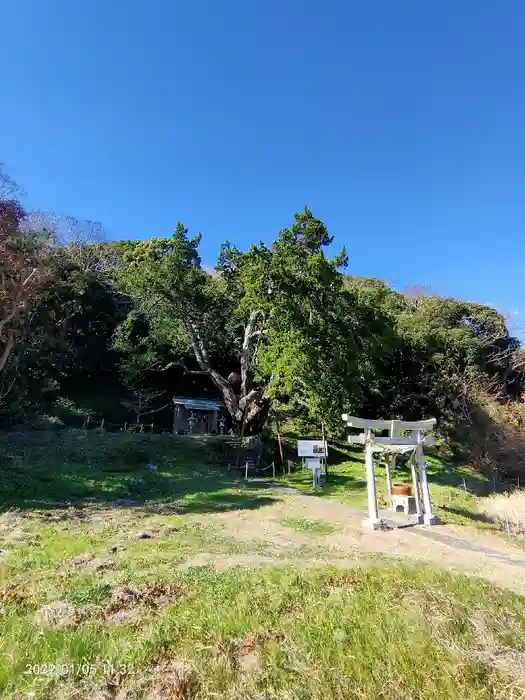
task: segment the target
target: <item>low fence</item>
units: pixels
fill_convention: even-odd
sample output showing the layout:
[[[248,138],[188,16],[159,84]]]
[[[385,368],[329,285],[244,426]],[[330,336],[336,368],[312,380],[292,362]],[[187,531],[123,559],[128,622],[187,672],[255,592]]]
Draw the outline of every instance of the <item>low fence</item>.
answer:
[[[139,433],[147,432],[151,433],[156,432],[161,433],[171,433],[174,431],[161,428],[159,428],[155,431],[155,423],[133,423],[129,422],[119,423],[113,423],[103,418],[101,419],[95,419],[88,416],[81,425],[81,429],[88,430],[107,430],[116,432],[120,431],[124,432]]]

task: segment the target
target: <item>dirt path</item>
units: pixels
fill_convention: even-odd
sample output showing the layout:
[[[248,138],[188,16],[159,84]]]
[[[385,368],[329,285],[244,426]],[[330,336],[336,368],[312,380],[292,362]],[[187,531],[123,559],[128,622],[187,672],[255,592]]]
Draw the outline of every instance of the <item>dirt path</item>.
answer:
[[[243,542],[252,542],[258,550],[254,555],[239,557],[222,557],[220,561],[209,554],[207,560],[220,568],[231,566],[263,566],[276,559],[302,561],[306,567],[329,563],[345,566],[355,564],[369,555],[378,554],[427,563],[447,569],[481,577],[500,586],[525,594],[525,551],[517,546],[512,546],[496,535],[454,525],[442,525],[429,528],[422,526],[375,532],[364,530],[361,523],[363,514],[340,503],[295,492],[291,489],[274,490],[278,500],[259,509],[234,511],[209,516],[231,536]],[[332,526],[333,533],[322,535],[308,529],[308,522],[317,521]]]

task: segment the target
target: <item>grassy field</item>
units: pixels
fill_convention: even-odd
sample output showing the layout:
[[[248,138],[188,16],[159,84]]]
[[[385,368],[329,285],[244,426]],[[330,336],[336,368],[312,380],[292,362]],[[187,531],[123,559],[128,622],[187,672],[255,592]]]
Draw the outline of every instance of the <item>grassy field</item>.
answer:
[[[234,535],[225,526],[225,514],[267,508],[277,496],[274,492],[242,482],[228,472],[222,451],[196,441],[156,437],[63,433],[58,436],[41,434],[13,437],[0,443],[2,510],[0,514],[0,698],[83,699],[91,700],[290,699],[512,700],[525,697],[525,598],[472,579],[377,557],[364,557],[352,564],[309,568],[308,563],[334,530],[333,523],[291,515],[283,517],[279,526],[298,535],[304,543],[285,564],[276,550]],[[223,558],[240,561],[264,557],[265,566],[218,566]]]

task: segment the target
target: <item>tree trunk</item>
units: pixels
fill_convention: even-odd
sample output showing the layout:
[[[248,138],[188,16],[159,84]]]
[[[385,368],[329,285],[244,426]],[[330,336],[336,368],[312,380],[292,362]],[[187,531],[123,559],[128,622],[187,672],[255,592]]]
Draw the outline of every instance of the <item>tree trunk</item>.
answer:
[[[245,435],[259,435],[267,421],[271,404],[270,400],[266,398],[253,401],[248,407],[244,432]]]
[[[186,325],[191,346],[198,364],[202,372],[208,374],[219,391],[230,416],[234,424],[234,428],[239,432],[244,422],[244,435],[259,435],[267,420],[270,407],[270,401],[262,396],[262,392],[253,389],[248,391],[248,375],[250,363],[254,355],[253,341],[257,334],[253,327],[259,312],[252,312],[245,333],[241,358],[241,379],[240,396],[236,393],[231,383],[216,370],[212,367],[208,354],[197,325],[194,321],[188,321]]]

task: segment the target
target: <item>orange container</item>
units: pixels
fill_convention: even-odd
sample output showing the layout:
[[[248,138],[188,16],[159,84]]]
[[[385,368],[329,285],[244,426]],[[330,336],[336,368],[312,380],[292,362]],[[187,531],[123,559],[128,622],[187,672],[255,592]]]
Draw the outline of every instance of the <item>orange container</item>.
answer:
[[[391,490],[392,495],[405,496],[412,496],[412,489],[411,485],[407,484],[396,484],[392,486],[392,492]]]

